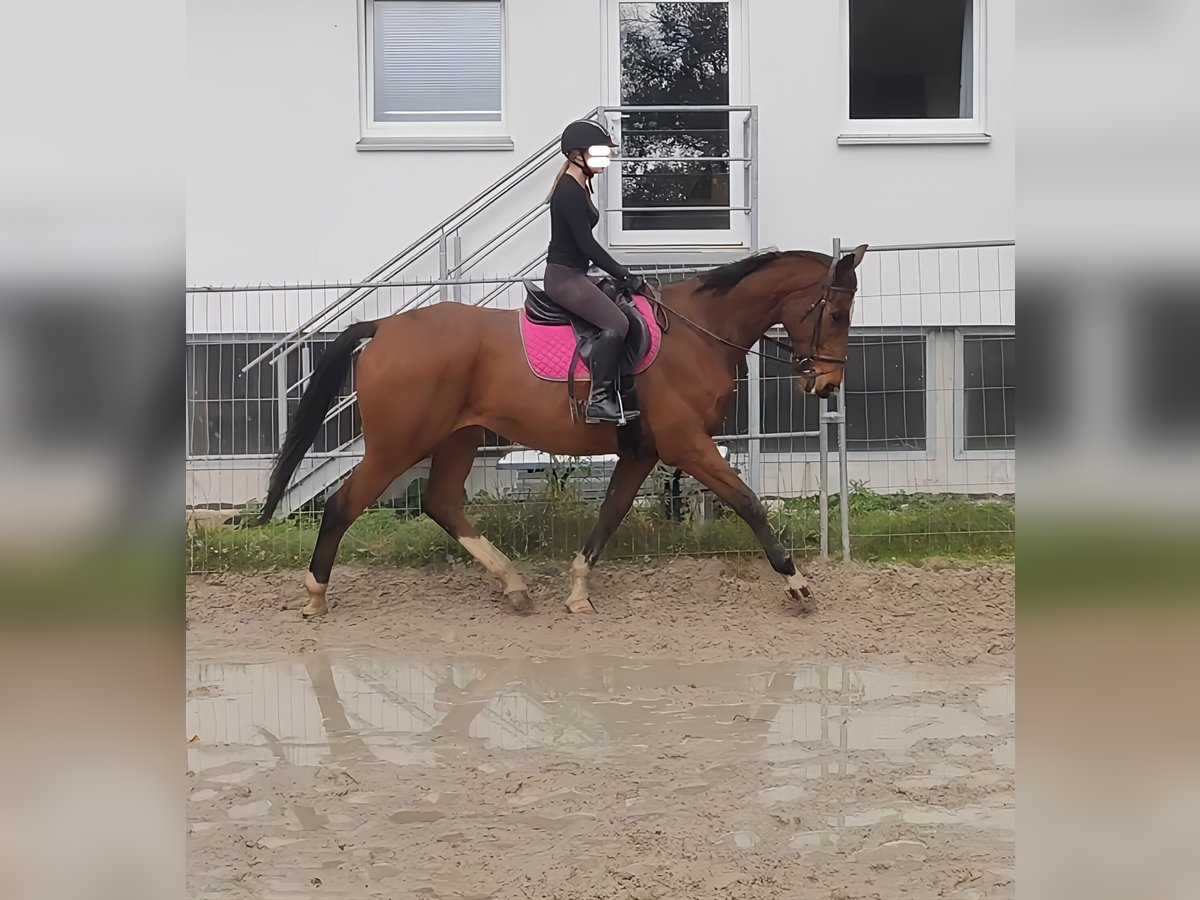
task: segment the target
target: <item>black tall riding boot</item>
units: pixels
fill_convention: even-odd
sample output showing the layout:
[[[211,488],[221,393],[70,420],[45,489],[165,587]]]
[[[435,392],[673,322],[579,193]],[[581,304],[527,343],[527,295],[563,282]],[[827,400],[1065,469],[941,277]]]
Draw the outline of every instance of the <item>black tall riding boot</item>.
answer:
[[[591,380],[591,391],[585,411],[585,421],[592,424],[601,423],[611,423],[622,424],[639,415],[638,410],[623,410],[617,382],[620,365],[624,350],[624,338],[614,331],[605,329],[595,340],[590,356],[589,365]]]

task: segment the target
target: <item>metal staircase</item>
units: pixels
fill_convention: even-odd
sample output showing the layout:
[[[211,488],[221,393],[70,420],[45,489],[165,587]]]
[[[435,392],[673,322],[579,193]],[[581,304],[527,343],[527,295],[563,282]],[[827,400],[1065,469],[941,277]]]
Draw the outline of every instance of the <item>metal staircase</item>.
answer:
[[[492,306],[516,283],[535,272],[546,260],[543,249],[504,279],[478,279],[473,273],[503,246],[513,250],[513,242],[522,236],[533,237],[531,229],[549,208],[541,196],[531,207],[527,199],[521,214],[506,220],[497,204],[506,197],[515,202],[522,187],[544,190],[553,168],[560,164],[559,139],[555,137],[449,216],[439,222],[380,267],[247,363],[242,372],[269,362],[275,369],[280,390],[280,434],[286,433],[288,405],[299,398],[307,383],[308,373],[293,364],[290,370],[304,372],[294,384],[280,374],[289,372],[288,359],[345,327],[369,297],[379,297],[380,288],[414,284],[415,292],[387,310],[391,316],[426,304],[455,299],[455,286],[470,284],[486,288],[471,305]],[[335,488],[363,457],[362,434],[354,433],[331,450],[309,453],[280,504],[279,516],[289,515]],[[753,107],[727,107],[731,113],[745,112],[747,155],[730,159],[730,166],[741,164],[745,175],[747,200],[743,206],[730,208],[751,217],[750,234],[756,236],[757,204],[756,190],[757,112]],[[356,393],[351,391],[337,400],[325,419],[328,424],[344,414],[356,404]],[[597,107],[581,117],[596,120],[631,109]],[[542,247],[547,233],[544,225],[536,233]],[[602,195],[598,199],[603,223],[607,220]],[[464,236],[472,248],[464,257]],[[740,254],[755,247],[736,248]]]

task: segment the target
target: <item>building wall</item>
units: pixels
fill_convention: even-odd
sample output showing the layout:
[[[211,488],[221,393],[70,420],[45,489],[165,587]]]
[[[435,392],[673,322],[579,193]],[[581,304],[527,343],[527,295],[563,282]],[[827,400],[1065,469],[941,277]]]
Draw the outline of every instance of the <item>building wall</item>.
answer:
[[[363,277],[548,141],[571,119],[598,105],[618,102],[609,90],[605,0],[506,0],[506,129],[514,148],[504,151],[359,151],[359,41],[362,0],[206,0],[188,5],[189,118],[188,283],[209,285],[350,281]],[[991,143],[839,146],[843,98],[842,2],[822,0],[745,0],[734,8],[744,32],[744,94],[730,100],[759,106],[759,245],[826,250],[835,235],[849,245],[1012,239],[1014,233],[1013,4],[986,2],[986,127]],[[918,329],[929,335],[931,358],[942,362],[929,368],[929,449],[920,454],[853,454],[848,476],[877,490],[941,490],[1010,493],[1014,486],[1012,451],[987,457],[955,455],[953,335],[957,327],[1014,327],[1015,256],[1012,248],[869,254],[861,272],[855,327]],[[281,336],[337,297],[338,290],[189,296],[186,331],[193,335]],[[188,504],[242,502],[263,495],[267,462],[244,458],[193,465],[188,474]],[[463,243],[477,244],[541,200],[553,167],[548,167],[471,226]],[[767,458],[762,474],[765,493],[786,495],[815,489],[815,456]],[[506,275],[544,248],[549,226],[543,218],[487,262],[481,273]],[[397,288],[378,293],[329,327],[390,312],[416,296],[415,289]],[[477,300],[489,288],[479,285],[457,289],[454,299]],[[497,300],[500,306],[521,301],[516,288]],[[638,260],[653,266],[654,251]]]
[[[195,284],[309,282],[361,278],[548,141],[573,117],[619,98],[606,95],[604,0],[508,0],[507,16],[506,120],[512,151],[419,151],[359,152],[359,0],[207,0],[188,5],[189,118],[188,282]],[[1011,3],[988,2],[986,24],[987,144],[839,146],[843,79],[840,3],[820,0],[751,0],[744,10],[746,96],[732,99],[758,105],[760,117],[760,245],[823,250],[835,234],[852,243],[918,243],[1012,238],[1014,229],[1013,12]],[[539,177],[480,228],[486,230],[533,206],[546,185]],[[545,241],[544,229],[536,228],[506,256],[497,256],[491,271],[499,272]],[[566,28],[574,35],[568,42],[555,37]]]

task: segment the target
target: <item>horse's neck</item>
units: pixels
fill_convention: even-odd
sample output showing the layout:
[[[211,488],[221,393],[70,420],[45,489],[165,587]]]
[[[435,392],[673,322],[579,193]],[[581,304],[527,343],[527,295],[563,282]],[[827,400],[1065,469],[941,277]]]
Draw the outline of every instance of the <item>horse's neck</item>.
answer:
[[[742,283],[724,294],[692,291],[680,305],[681,311],[694,317],[703,327],[739,349],[725,347],[739,358],[744,357],[744,350],[756,344],[778,319],[778,299],[772,291],[754,290],[753,284]],[[750,277],[747,282],[756,280]]]

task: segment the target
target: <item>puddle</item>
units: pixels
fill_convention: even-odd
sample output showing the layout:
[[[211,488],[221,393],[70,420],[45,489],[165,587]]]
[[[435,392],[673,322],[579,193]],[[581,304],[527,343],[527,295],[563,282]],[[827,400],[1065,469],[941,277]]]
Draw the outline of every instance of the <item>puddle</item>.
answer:
[[[199,896],[285,898],[396,896],[465,898],[510,895],[496,885],[541,873],[540,862],[562,851],[581,884],[607,883],[612,859],[623,860],[629,897],[673,896],[666,887],[713,863],[704,896],[763,897],[744,865],[778,878],[774,887],[831,863],[871,872],[884,896],[926,896],[927,870],[943,871],[951,859],[1001,867],[1012,860],[1014,758],[1012,677],[989,668],[929,669],[762,663],[744,660],[699,665],[592,655],[566,659],[392,654],[366,651],[329,651],[297,659],[189,664],[183,741],[188,760],[189,863]],[[675,868],[666,859],[676,846],[661,835],[685,835],[690,858]],[[575,896],[564,883],[555,883],[556,896]],[[485,857],[486,867],[460,865],[460,861]]]
[[[809,761],[802,777],[822,777],[854,771],[844,757],[854,751],[883,751],[898,760],[921,741],[957,742],[1008,735],[1013,708],[1012,678],[982,675],[973,682],[949,679],[945,673],[830,666],[766,665],[743,661],[696,664],[589,656],[570,658],[419,657],[347,652],[265,663],[192,663],[189,667],[185,726],[189,767],[209,782],[238,784],[264,766],[320,766],[362,761],[438,768],[447,754],[468,745],[509,752],[551,747],[566,754],[632,750],[669,738],[693,752],[732,747],[781,763]],[[943,697],[970,691],[977,701],[947,704]],[[678,785],[678,793],[703,792],[711,782]]]

